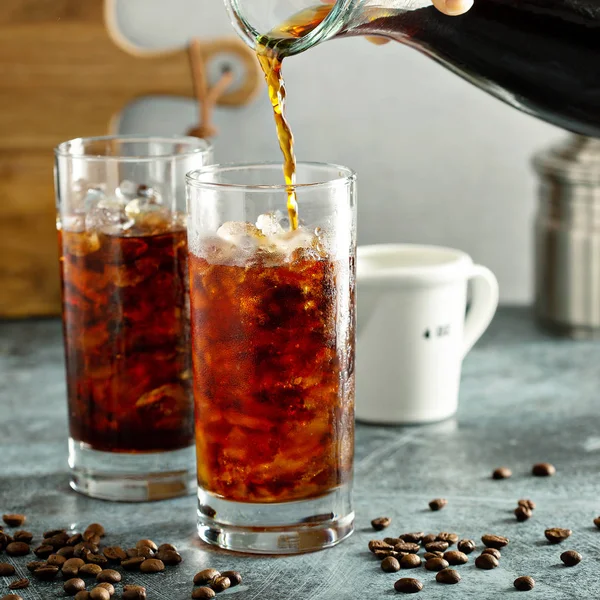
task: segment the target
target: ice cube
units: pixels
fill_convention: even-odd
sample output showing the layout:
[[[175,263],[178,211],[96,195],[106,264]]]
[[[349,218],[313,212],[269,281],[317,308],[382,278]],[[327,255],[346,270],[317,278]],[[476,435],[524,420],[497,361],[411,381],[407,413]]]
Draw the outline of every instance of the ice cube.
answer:
[[[279,211],[275,211],[268,213],[259,215],[256,222],[256,227],[266,236],[276,235],[284,233],[284,229],[281,224],[283,217],[282,213]]]
[[[286,260],[289,260],[294,252],[301,249],[309,250],[316,246],[318,240],[314,233],[304,228],[300,227],[298,229],[284,232],[285,233],[273,237],[271,241],[277,252],[284,256]]]
[[[94,230],[111,235],[117,235],[127,231],[136,223],[127,215],[122,204],[118,199],[106,197],[95,204],[95,207],[90,210],[86,216],[86,228],[89,230]]]
[[[245,222],[229,221],[220,226],[217,232],[217,236],[243,250],[252,250],[258,247],[264,239],[263,233],[253,224]]]
[[[122,180],[115,191],[116,197],[123,202],[126,203],[138,196],[138,190],[140,185],[130,180]]]

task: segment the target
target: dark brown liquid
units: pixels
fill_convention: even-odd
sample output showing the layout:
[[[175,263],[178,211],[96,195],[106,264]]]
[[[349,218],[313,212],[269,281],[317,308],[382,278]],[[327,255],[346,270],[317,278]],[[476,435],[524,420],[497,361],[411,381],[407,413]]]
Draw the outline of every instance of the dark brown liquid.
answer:
[[[187,256],[186,230],[166,225],[151,235],[117,236],[91,231],[59,231],[66,365],[71,437],[97,450],[124,452],[143,452],[181,449],[193,445],[193,406],[189,347]]]
[[[277,135],[284,158],[283,171],[286,184],[288,188],[287,193],[288,197],[287,206],[291,229],[295,230],[298,226],[298,205],[294,185],[296,181],[296,158],[294,150],[294,137],[285,113],[286,90],[282,72],[283,56],[276,48],[258,43],[256,51],[258,59],[264,73],[268,88],[270,100],[273,108]],[[332,6],[326,5],[306,10],[293,16],[290,20],[271,32],[268,37],[276,40],[302,37],[320,24],[331,10]]]

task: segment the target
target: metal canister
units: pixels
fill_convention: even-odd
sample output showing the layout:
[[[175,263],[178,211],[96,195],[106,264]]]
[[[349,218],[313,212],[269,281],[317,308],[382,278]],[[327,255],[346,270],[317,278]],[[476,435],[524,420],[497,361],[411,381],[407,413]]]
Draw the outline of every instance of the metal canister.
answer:
[[[540,177],[539,198],[539,207],[535,224],[535,305],[537,318],[544,327],[559,335],[575,338],[600,338],[600,140],[579,136],[571,136],[568,140],[536,155],[534,165]]]

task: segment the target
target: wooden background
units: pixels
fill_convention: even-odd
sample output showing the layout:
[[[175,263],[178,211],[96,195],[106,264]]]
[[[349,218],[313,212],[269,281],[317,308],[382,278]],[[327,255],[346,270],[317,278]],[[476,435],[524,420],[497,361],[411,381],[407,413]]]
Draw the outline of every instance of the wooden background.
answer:
[[[11,317],[60,314],[60,303],[53,181],[53,148],[62,141],[76,137],[109,134],[119,112],[131,101],[146,95],[166,95],[189,96],[193,93],[186,48],[167,54],[152,52],[137,55],[123,44],[119,47],[110,36],[105,25],[103,0],[0,0],[0,317]],[[238,104],[249,100],[254,93],[255,77],[248,87],[222,97],[221,104]],[[224,40],[203,45],[207,56],[221,48],[242,43],[237,40]]]

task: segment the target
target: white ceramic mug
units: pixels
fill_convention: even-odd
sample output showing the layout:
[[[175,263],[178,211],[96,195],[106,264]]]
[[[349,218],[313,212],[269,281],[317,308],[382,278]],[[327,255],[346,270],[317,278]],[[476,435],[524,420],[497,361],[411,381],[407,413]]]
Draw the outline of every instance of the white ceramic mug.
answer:
[[[458,250],[433,246],[387,244],[358,247],[357,278],[358,295],[356,377],[356,415],[359,420],[375,423],[392,424],[418,423],[438,421],[452,416],[457,409],[462,360],[489,325],[498,305],[498,283],[492,271],[474,263],[468,255]],[[467,310],[468,282],[472,282],[472,292]]]

